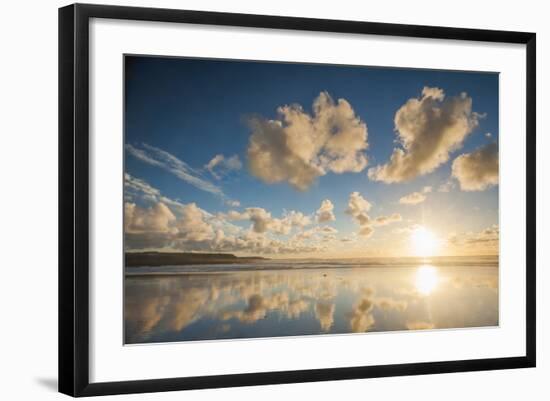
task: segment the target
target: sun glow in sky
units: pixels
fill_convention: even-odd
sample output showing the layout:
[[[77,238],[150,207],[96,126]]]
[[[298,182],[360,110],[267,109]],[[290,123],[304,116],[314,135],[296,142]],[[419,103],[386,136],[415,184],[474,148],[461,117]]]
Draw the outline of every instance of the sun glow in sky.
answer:
[[[440,249],[441,245],[441,240],[431,231],[423,226],[421,226],[416,228],[412,231],[410,240],[411,240],[412,253],[417,256],[426,257],[433,256],[437,255]]]
[[[348,258],[386,256],[491,255],[498,254],[498,73],[487,73],[328,65],[125,56],[125,154],[124,209],[125,246],[127,251],[159,250],[164,251],[232,253],[240,256],[255,255],[276,258]]]

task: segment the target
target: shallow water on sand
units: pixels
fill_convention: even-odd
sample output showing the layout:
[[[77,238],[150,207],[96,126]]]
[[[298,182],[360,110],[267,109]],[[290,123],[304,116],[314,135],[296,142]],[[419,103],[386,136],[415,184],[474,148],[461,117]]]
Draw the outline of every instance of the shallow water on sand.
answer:
[[[126,270],[124,311],[125,319],[125,344],[141,343],[305,335],[492,326],[498,326],[498,262],[496,258],[475,259],[361,262],[356,260],[335,263],[331,261],[273,261],[252,265],[212,265],[151,268],[130,268]]]

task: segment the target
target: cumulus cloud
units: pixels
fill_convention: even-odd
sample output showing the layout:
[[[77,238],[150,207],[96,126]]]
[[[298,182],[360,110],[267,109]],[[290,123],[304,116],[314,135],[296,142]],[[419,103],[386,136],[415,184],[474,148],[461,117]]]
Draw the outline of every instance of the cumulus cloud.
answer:
[[[402,215],[398,213],[394,213],[388,216],[379,216],[374,219],[373,224],[377,226],[384,226],[393,223],[402,221]]]
[[[449,245],[457,248],[463,251],[470,251],[477,252],[481,254],[485,253],[490,254],[498,252],[499,242],[499,225],[494,224],[478,232],[472,232],[454,233],[450,235],[447,240]]]
[[[322,201],[320,208],[316,211],[317,221],[320,223],[328,222],[337,220],[336,219],[334,213],[333,214],[334,207],[333,203],[328,199]]]
[[[311,224],[312,223],[312,219],[310,216],[306,215],[301,212],[294,211],[290,211],[285,213],[283,219],[285,221],[293,227],[297,227],[302,228]]]
[[[183,250],[195,250],[192,246],[196,246],[202,250],[208,247],[206,242],[214,242],[220,235],[216,232],[222,229],[232,233],[237,233],[240,229],[229,222],[220,220],[215,216],[200,208],[194,203],[185,204],[169,198],[162,195],[160,191],[141,179],[125,174],[125,208],[124,212],[125,242],[126,249],[177,248]],[[148,204],[149,208],[140,206],[136,202]]]
[[[301,231],[295,234],[295,235],[292,239],[298,242],[311,239],[320,240],[324,242],[335,239],[335,234],[339,232],[337,229],[329,226],[316,226],[310,229]]]
[[[499,178],[499,158],[498,145],[495,143],[491,143],[479,148],[471,153],[466,153],[459,156],[453,161],[452,168],[452,176],[458,180],[460,187],[463,191],[481,191],[487,188],[498,184]]]
[[[443,89],[424,87],[421,97],[409,99],[396,113],[394,119],[395,129],[400,147],[395,148],[388,162],[369,169],[368,174],[370,179],[387,183],[403,182],[431,172],[441,165],[449,160],[449,154],[462,146],[465,139],[478,125],[480,114],[472,111],[472,100],[465,92],[456,97],[446,98]]]
[[[359,234],[368,238],[374,231],[371,225],[371,221],[370,217],[368,213],[372,206],[370,202],[366,199],[358,192],[354,192],[350,194],[348,202],[348,207],[345,212],[352,216],[356,222],[360,227]]]
[[[283,241],[270,238],[264,233],[259,234],[251,230],[243,234],[228,236],[217,244],[208,243],[206,250],[215,251],[222,251],[237,252],[241,251],[254,254],[290,254],[318,252],[323,248],[315,244],[309,245],[288,241]]]
[[[181,247],[185,248],[199,245],[216,239],[216,231],[210,214],[200,208],[194,203],[184,205],[180,204],[174,211],[161,202],[155,203],[152,207],[145,208],[129,202],[125,203],[124,218],[126,245],[128,249],[152,248]]]
[[[275,218],[270,215],[272,214],[261,208],[248,208],[247,211],[253,224],[253,230],[258,233],[262,233],[269,230],[278,234],[288,234],[293,227],[298,227],[303,228],[311,223],[311,218],[300,212],[292,211],[288,212],[283,218]]]
[[[238,155],[234,155],[228,158],[221,154],[217,154],[205,165],[205,169],[209,171],[212,175],[214,177],[219,180],[225,175],[232,171],[239,170],[242,168],[242,163]]]
[[[187,241],[199,242],[212,239],[214,236],[214,230],[211,223],[207,222],[208,215],[194,203],[190,203],[181,208],[181,218],[177,221],[176,226],[178,229],[178,238]]]
[[[399,201],[400,204],[414,205],[417,204],[424,202],[426,200],[426,196],[422,193],[419,192],[415,192],[400,198]]]
[[[233,210],[226,213],[220,213],[218,217],[233,221],[246,220],[250,220],[252,224],[252,230],[257,233],[264,233],[270,231],[274,233],[284,235],[289,234],[293,227],[297,227],[301,229],[311,224],[313,219],[310,216],[306,215],[301,212],[293,211],[285,212],[282,218],[276,218],[272,216],[270,212],[260,207],[249,207],[251,208],[246,208],[244,212],[239,212]]]
[[[400,198],[399,201],[400,204],[413,205],[418,204],[424,202],[427,198],[426,194],[430,193],[432,191],[432,187],[430,186],[425,186],[421,192],[414,192]]]
[[[162,195],[160,191],[141,179],[125,174],[125,246],[127,250],[163,249],[204,252],[243,252],[257,254],[292,254],[318,252],[325,248],[319,244],[305,244],[296,239],[284,241],[268,238],[268,234],[282,235],[290,233],[293,228],[300,231],[313,222],[313,217],[296,211],[286,211],[281,218],[272,217],[270,212],[261,208],[248,208],[241,212],[232,210],[226,213],[211,214],[194,203],[185,204]],[[240,220],[249,220],[252,224],[248,231],[231,223]],[[318,235],[333,235],[332,231],[323,233],[319,228]],[[151,206],[139,206],[137,202],[146,204]]]
[[[297,190],[307,190],[317,178],[329,173],[361,172],[367,165],[367,159],[364,153],[368,146],[367,139],[367,125],[356,116],[350,104],[344,99],[333,100],[327,92],[321,92],[314,101],[312,115],[308,113],[298,104],[281,106],[277,110],[278,116],[274,121],[260,117],[253,117],[249,121],[252,132],[247,150],[249,170],[252,174],[267,183],[287,182]]]
[[[357,192],[354,192],[350,194],[346,211],[347,214],[351,215],[359,226],[359,233],[360,235],[368,238],[373,234],[375,226],[382,226],[401,221],[402,219],[401,215],[398,212],[388,216],[379,216],[372,220],[368,213],[372,206],[370,202]]]
[[[360,225],[368,223],[370,219],[367,213],[372,207],[371,203],[366,199],[358,192],[354,192],[349,195],[348,207],[346,212],[354,217]]]
[[[324,227],[319,227],[319,231],[322,233],[327,234],[334,234],[338,233],[338,230],[335,228],[328,226],[322,226]]]
[[[143,143],[140,147],[129,144],[125,144],[125,149],[129,154],[145,163],[158,167],[173,174],[181,180],[201,190],[223,197],[225,196],[221,188],[202,177],[199,171],[191,167],[186,163],[175,156],[159,148]]]
[[[271,214],[264,209],[259,207],[254,207],[252,208],[248,208],[246,212],[248,215],[252,223],[252,228],[254,232],[259,233],[264,233],[269,229],[273,229],[279,232],[283,232],[280,221],[276,221],[272,218]],[[287,230],[290,231],[290,229]]]
[[[124,212],[125,231],[129,233],[139,233],[148,232],[165,233],[173,231],[172,224],[175,222],[176,218],[167,206],[160,202],[149,208],[143,208],[138,206],[134,203],[125,203]]]
[[[369,225],[364,225],[360,227],[359,231],[359,235],[360,235],[367,238],[371,236],[374,232],[374,230],[373,226]]]
[[[250,219],[250,216],[248,212],[240,212],[235,210],[231,210],[226,213],[219,213],[218,215],[220,219],[223,219],[231,221],[235,221],[246,220]]]
[[[323,247],[318,244],[305,244],[299,241],[273,239],[268,236],[269,233],[277,234],[288,233],[293,226],[292,218],[285,220],[272,218],[268,212],[264,213],[260,210],[253,210],[243,213],[253,223],[248,231],[233,226],[234,230],[219,215],[215,216],[201,209],[194,203],[180,206],[177,213],[171,213],[163,208],[156,205],[149,209],[143,209],[136,207],[127,207],[125,242],[127,250],[146,249],[159,249],[163,248],[182,251],[207,252],[243,252],[253,254],[294,254],[316,252],[322,251]],[[136,211],[140,212],[139,216]]]

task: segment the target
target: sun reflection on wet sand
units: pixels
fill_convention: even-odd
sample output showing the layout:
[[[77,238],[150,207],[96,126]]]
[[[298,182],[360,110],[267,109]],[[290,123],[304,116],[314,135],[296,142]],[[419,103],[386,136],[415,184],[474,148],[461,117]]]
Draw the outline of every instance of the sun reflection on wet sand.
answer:
[[[417,291],[423,295],[429,295],[435,290],[438,285],[439,281],[438,269],[436,267],[429,265],[423,265],[418,268],[416,272],[415,279],[415,284]]]

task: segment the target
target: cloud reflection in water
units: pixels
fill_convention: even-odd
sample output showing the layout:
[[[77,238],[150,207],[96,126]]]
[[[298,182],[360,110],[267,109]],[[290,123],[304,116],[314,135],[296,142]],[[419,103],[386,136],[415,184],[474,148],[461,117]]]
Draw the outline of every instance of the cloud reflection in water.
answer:
[[[233,338],[247,338],[358,332],[489,326],[498,325],[498,268],[494,266],[468,267],[405,266],[395,267],[382,267],[315,269],[256,271],[233,271],[163,275],[127,276],[125,283],[125,343],[140,343]]]

